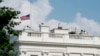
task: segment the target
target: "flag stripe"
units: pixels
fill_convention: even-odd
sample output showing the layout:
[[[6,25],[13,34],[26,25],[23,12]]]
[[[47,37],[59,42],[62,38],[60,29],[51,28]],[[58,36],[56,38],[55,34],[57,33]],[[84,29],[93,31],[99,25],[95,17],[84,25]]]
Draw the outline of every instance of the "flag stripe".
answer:
[[[29,20],[30,19],[30,15],[28,14],[29,15],[21,16],[20,19],[23,20]]]

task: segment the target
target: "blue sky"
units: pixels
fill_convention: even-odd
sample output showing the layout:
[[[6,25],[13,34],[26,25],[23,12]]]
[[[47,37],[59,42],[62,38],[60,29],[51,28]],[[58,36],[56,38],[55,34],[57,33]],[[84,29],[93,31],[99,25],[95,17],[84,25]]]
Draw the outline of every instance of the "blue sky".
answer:
[[[58,20],[68,22],[73,21],[73,19],[75,16],[77,12],[79,12],[83,15],[82,16],[89,18],[87,19],[92,19],[98,22],[100,21],[100,0],[62,0],[64,1],[60,0],[49,0],[50,3],[53,8],[54,8],[51,13],[48,17],[48,19],[54,18]]]
[[[76,13],[80,12],[81,13],[83,17],[87,17],[89,19],[93,19],[95,21],[99,22],[100,20],[100,0],[49,0],[50,5],[54,8],[53,9],[52,12],[48,15],[47,19],[50,20],[52,18],[54,18],[58,20],[66,22],[70,22],[73,21],[74,16],[75,18]],[[38,0],[30,0],[34,2],[33,3],[37,1]]]
[[[19,17],[29,14],[30,14],[30,20],[22,21],[21,22],[21,23],[18,28],[24,29],[23,28],[28,25],[33,29],[38,30],[38,25],[43,22],[47,25],[50,26],[51,29],[56,28],[58,27],[58,23],[60,23],[60,27],[61,26],[64,28],[69,28],[67,29],[73,28],[77,28],[77,30],[81,30],[82,29],[87,31],[88,32],[93,34],[94,35],[100,35],[100,18],[99,20],[100,16],[100,5],[99,7],[100,0],[4,0],[4,2],[0,3],[0,6],[6,6],[11,7],[21,12],[21,15],[20,13]],[[19,19],[20,22],[20,17]]]
[[[100,20],[99,17],[100,19],[100,8],[99,3],[100,5],[100,0],[48,0],[49,6],[53,7],[52,8],[52,9],[48,15],[47,15],[45,20],[48,21],[47,24],[48,24],[49,21],[49,26],[50,25],[54,25],[53,24],[55,25],[51,27],[56,27],[54,26],[58,24],[56,23],[61,23],[63,27],[67,26],[71,26],[72,27],[73,26],[78,28],[79,29],[83,29],[90,33],[90,32],[96,35],[99,35],[100,33],[98,30],[100,29],[100,22],[99,24]],[[33,2],[33,3],[39,0],[32,0]],[[79,14],[77,17],[77,19],[75,19],[77,14]]]

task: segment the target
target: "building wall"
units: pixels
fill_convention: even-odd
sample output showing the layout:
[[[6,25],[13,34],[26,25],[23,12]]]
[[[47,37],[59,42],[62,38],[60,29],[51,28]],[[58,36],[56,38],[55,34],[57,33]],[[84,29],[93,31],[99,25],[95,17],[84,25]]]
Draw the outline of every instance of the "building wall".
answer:
[[[74,46],[65,46],[55,45],[41,44],[24,44],[26,43],[22,44],[19,46],[20,55],[18,56],[32,56],[30,55],[39,56],[98,56],[99,55],[100,56],[99,53],[100,55],[100,49],[91,47],[82,47],[76,46],[78,47]]]
[[[60,29],[55,29],[53,33],[52,34],[49,30],[49,27],[47,26],[42,25],[41,27],[40,25],[40,32],[36,32],[24,31],[22,33],[19,37],[17,41],[17,44],[15,49],[17,50],[18,54],[18,56],[100,56],[100,37],[90,36],[85,36],[85,35],[83,36],[75,34],[73,36],[73,34],[71,35],[67,33],[70,31],[61,29],[59,30]],[[32,35],[29,34],[32,33]]]

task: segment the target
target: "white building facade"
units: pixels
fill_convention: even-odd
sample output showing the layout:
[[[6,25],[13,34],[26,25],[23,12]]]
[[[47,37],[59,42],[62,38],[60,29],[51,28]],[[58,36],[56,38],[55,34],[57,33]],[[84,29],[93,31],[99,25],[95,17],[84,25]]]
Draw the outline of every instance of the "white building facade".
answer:
[[[28,28],[22,31],[22,32],[19,36],[18,41],[17,39],[16,49],[18,53],[18,56],[100,56],[100,37],[91,36],[86,34],[69,34],[70,31],[67,29],[63,29],[60,27],[56,29],[51,30],[50,31],[49,26],[41,25],[39,26],[40,30],[41,31],[35,32],[32,30]]]

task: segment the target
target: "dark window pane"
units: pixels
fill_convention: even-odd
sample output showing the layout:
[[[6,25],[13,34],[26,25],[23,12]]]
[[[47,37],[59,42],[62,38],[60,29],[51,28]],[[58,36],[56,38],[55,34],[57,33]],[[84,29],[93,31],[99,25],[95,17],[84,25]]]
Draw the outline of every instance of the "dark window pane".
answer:
[[[37,55],[30,55],[33,56],[39,56]]]

